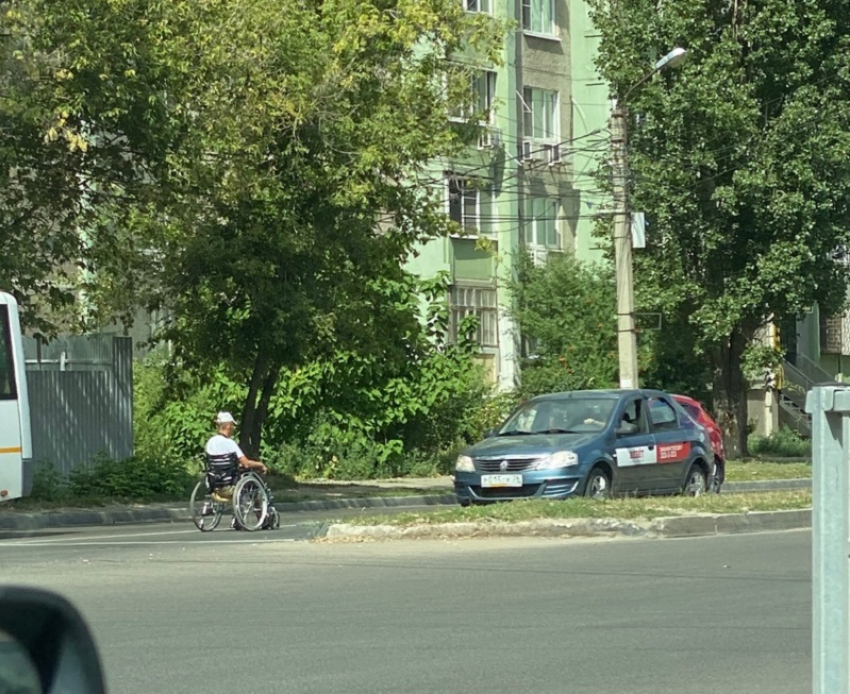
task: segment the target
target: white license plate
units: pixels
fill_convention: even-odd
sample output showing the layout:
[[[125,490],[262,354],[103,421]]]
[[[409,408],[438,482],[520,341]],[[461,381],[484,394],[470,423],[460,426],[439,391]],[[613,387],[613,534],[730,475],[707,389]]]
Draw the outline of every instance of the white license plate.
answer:
[[[482,475],[481,480],[481,486],[484,488],[516,488],[521,487],[523,483],[521,474],[495,474],[493,475]]]

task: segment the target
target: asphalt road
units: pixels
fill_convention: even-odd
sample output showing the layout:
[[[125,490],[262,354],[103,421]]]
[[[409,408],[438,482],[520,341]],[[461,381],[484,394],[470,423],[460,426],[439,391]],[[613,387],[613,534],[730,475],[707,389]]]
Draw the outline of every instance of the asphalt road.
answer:
[[[0,541],[0,582],[51,587],[71,598],[89,621],[101,648],[110,692],[117,694],[385,693],[390,694],[726,694],[798,694],[811,688],[810,535],[807,531],[683,540],[618,540],[592,541],[531,539],[342,544],[296,542],[285,531],[259,534],[220,532],[204,535],[175,525],[79,532],[58,536]]]
[[[130,524],[116,526],[52,528],[22,531],[0,529],[0,541],[7,540],[38,539],[48,541],[54,538],[61,538],[62,543],[77,542],[105,542],[139,536],[146,542],[186,542],[255,541],[273,539],[277,540],[286,539],[303,540],[312,539],[326,523],[337,520],[356,522],[356,518],[371,515],[384,515],[435,510],[434,505],[412,506],[401,507],[384,507],[285,512],[281,514],[281,528],[275,532],[259,531],[255,533],[233,533],[229,527],[232,517],[230,513],[223,515],[218,528],[214,532],[200,533],[191,522],[170,523]]]

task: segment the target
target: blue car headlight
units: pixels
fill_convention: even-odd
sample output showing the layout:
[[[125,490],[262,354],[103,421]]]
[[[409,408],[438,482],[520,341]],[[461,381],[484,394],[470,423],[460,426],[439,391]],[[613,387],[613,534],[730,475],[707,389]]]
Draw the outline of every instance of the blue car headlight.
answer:
[[[455,471],[468,472],[474,472],[475,470],[473,459],[469,456],[464,455],[460,455],[457,459],[455,467]]]
[[[571,451],[559,451],[545,458],[540,459],[533,464],[532,469],[537,470],[547,470],[558,469],[577,465],[579,461],[575,452]]]

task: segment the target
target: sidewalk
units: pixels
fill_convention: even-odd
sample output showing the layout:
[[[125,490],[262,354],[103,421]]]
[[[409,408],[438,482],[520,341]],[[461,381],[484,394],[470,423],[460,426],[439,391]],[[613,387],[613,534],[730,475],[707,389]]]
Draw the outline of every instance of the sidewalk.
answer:
[[[448,506],[456,504],[451,476],[433,478],[411,478],[363,481],[315,480],[302,482],[303,494],[318,497],[299,501],[276,501],[275,506],[282,514],[309,511],[360,508],[401,508],[415,506]],[[0,508],[0,530],[36,530],[49,528],[124,525],[164,522],[187,522],[191,520],[187,501],[184,505],[177,502],[129,505],[95,508],[69,508],[34,511]],[[723,486],[723,493],[804,489],[812,487],[810,479],[728,483]],[[405,493],[387,494],[393,490]]]

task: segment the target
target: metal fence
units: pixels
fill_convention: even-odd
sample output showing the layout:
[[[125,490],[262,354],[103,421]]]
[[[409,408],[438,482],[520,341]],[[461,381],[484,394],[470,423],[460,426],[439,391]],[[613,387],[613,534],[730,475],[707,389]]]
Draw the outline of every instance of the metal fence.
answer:
[[[64,474],[102,454],[114,459],[123,459],[133,455],[133,428],[132,423],[133,399],[132,376],[133,347],[131,338],[111,336],[61,337],[47,344],[33,338],[25,338],[24,343],[32,425],[33,454],[36,462],[48,461]]]

